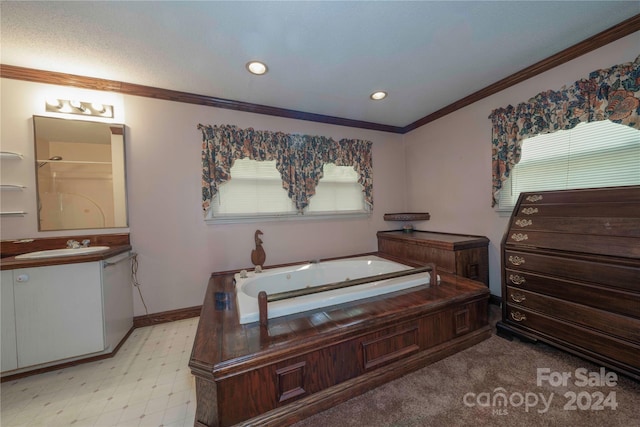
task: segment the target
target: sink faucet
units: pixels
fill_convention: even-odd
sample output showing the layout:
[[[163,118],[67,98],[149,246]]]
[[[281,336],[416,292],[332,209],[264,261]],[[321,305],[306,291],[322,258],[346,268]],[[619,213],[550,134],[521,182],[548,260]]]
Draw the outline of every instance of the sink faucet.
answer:
[[[81,245],[78,241],[74,240],[69,240],[65,243],[67,243],[67,248],[76,249],[81,247]]]

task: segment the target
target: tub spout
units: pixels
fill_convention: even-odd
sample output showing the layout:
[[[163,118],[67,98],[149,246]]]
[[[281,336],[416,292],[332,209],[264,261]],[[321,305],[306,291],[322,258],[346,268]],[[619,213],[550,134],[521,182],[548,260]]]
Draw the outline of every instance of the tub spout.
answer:
[[[316,264],[320,263],[320,259],[313,259],[308,262],[312,264]]]

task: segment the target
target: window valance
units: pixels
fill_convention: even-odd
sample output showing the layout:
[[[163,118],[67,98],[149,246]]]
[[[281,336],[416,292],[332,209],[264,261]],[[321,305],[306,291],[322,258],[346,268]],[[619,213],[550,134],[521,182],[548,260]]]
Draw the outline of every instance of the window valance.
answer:
[[[371,141],[344,139],[338,141],[322,136],[314,136],[255,130],[251,128],[241,129],[232,125],[213,126],[200,124],[197,128],[202,131],[203,138],[202,153],[202,195],[203,209],[206,213],[221,184],[231,179],[230,170],[236,159],[247,158],[260,161],[276,161],[276,167],[282,178],[282,185],[300,213],[309,205],[309,198],[315,194],[315,189],[323,173],[324,163],[333,163],[339,166],[353,166],[359,176],[358,182],[363,186],[365,202],[371,210],[373,206],[373,181]]]
[[[568,87],[564,87],[557,91],[550,90],[538,94],[527,102],[494,110],[489,117],[492,121],[492,206],[496,205],[500,189],[509,176],[511,169],[520,161],[522,140],[540,134],[570,129],[582,122],[606,120],[640,129],[640,55],[635,61],[591,72],[588,78],[577,81]]]

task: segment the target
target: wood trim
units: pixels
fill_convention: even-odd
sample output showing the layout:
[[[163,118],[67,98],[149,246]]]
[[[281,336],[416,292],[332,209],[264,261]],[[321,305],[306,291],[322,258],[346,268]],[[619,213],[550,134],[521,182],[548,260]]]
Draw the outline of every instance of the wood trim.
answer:
[[[130,246],[130,238],[129,233],[118,233],[116,234],[88,234],[72,235],[56,237],[40,237],[17,239],[4,240],[0,241],[0,253],[2,258],[10,257],[30,252],[53,249],[65,248],[67,240],[72,239],[79,241],[89,239],[91,246],[108,246],[112,247],[121,246]]]
[[[213,107],[247,112],[337,125],[349,127],[367,129],[393,133],[402,133],[402,127],[349,119],[319,114],[305,112],[214,97],[142,85],[57,72],[0,64],[0,77],[5,78],[89,89],[121,93],[127,95],[137,96]]]
[[[149,326],[181,320],[200,316],[202,305],[167,311],[150,314],[146,315],[136,316],[133,319],[133,324],[134,328]]]
[[[194,104],[308,121],[401,134],[407,133],[426,124],[496,93],[628,35],[640,30],[640,13],[614,26],[541,61],[478,91],[416,121],[406,126],[402,127],[336,117],[268,106],[220,98],[117,81],[29,68],[0,64],[0,77],[21,80],[65,86],[70,86],[88,89],[114,92],[163,100]]]
[[[491,336],[491,329],[487,326],[473,332],[422,352],[394,362],[383,369],[374,370],[298,400],[237,424],[238,427],[259,425],[265,427],[287,425],[303,419],[357,396],[394,379],[398,378],[479,343]]]
[[[490,294],[489,300],[489,304],[492,304],[497,306],[501,306],[502,302],[502,297],[494,295],[495,294]]]
[[[499,92],[576,58],[640,30],[640,13],[614,26],[532,65],[457,101],[404,127],[402,133],[404,134],[489,96]]]
[[[430,213],[387,213],[383,215],[384,221],[413,221],[430,220]]]

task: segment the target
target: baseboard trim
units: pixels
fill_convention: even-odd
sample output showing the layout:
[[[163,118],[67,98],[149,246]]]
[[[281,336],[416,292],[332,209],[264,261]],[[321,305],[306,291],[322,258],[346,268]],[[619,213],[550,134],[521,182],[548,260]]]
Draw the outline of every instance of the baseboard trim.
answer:
[[[200,316],[202,305],[167,311],[133,317],[133,324],[134,328],[149,326],[181,320]]]
[[[498,296],[491,294],[489,300],[489,304],[498,305],[496,306],[501,306],[502,302],[502,298]]]
[[[116,347],[113,352],[89,357],[38,368],[21,372],[5,375],[0,378],[0,382],[5,382],[52,371],[109,358],[114,357],[122,345],[131,334],[133,330],[137,328],[171,322],[200,316],[201,306],[194,306],[186,308],[173,310],[134,317],[132,327]]]
[[[10,373],[1,377],[0,379],[0,383],[11,381],[35,375],[54,371],[74,366],[97,361],[114,357],[131,334],[135,328],[133,325],[117,345],[112,352],[88,357],[51,365],[15,373]]]

